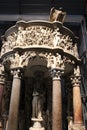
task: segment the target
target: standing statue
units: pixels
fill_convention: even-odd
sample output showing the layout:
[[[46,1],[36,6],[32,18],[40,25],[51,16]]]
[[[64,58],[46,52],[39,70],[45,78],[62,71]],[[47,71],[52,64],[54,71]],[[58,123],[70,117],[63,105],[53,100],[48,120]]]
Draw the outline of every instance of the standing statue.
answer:
[[[37,75],[35,84],[34,85],[33,95],[32,106],[32,118],[36,118],[42,120],[43,118],[42,117],[43,107],[45,99],[45,92],[43,88],[42,79],[40,75]]]

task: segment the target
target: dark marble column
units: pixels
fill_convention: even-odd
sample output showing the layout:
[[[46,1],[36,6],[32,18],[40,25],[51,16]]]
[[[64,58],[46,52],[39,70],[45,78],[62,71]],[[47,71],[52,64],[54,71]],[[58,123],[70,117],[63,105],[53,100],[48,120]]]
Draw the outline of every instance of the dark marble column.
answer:
[[[77,71],[75,72],[73,73],[75,73],[72,78],[73,92],[73,108],[74,120],[74,124],[83,124],[82,111],[82,105],[81,100],[80,87],[81,81],[80,83],[81,78],[80,73],[79,75]]]
[[[0,130],[2,130],[2,99],[4,86],[5,75],[1,73],[0,74]]]
[[[2,106],[1,108],[2,104],[2,99],[4,86],[4,74],[0,74],[0,114],[1,116],[1,112]]]
[[[12,90],[11,94],[10,107],[9,112],[8,123],[7,130],[18,130],[18,121],[19,107],[20,94],[21,80],[21,73],[20,69],[16,69],[18,70],[14,70],[13,73],[13,79]]]
[[[52,91],[53,95],[52,96],[53,100],[52,98],[52,130],[62,130],[62,99],[61,84],[61,80],[60,75],[61,77],[62,71],[61,70],[53,69],[52,72],[53,81],[53,85],[52,88],[53,86]]]

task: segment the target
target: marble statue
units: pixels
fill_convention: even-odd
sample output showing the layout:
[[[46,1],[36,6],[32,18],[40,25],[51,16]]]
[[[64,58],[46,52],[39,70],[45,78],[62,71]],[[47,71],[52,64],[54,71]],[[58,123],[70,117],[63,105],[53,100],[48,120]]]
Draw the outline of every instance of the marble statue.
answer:
[[[63,12],[61,7],[59,10],[58,10],[53,7],[52,9],[51,7],[50,16],[50,20],[51,22],[58,21],[62,23],[64,22],[66,14],[66,12]]]
[[[37,76],[36,79],[36,81],[34,85],[33,95],[32,106],[32,118],[36,118],[42,120],[43,118],[42,119],[43,106],[45,99],[44,101],[45,97],[45,94],[43,93],[45,93],[43,89],[43,86],[41,76]]]

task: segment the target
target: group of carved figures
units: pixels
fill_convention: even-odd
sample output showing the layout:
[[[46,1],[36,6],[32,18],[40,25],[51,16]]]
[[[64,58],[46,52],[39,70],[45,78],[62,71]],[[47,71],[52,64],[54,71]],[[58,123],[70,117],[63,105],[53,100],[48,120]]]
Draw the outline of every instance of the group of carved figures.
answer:
[[[59,28],[55,29],[49,28],[50,27],[40,26],[32,26],[24,28],[25,27],[20,26],[19,25],[18,30],[19,31],[11,33],[11,34],[5,38],[3,36],[3,43],[1,51],[1,55],[2,55],[7,52],[11,51],[15,48],[18,47],[22,48],[26,48],[30,46],[36,46],[49,47],[56,48],[54,47],[59,47],[69,52],[77,57],[79,55],[75,52],[77,52],[77,47],[76,42],[73,46],[72,38],[70,36],[66,35],[62,35],[60,32]]]

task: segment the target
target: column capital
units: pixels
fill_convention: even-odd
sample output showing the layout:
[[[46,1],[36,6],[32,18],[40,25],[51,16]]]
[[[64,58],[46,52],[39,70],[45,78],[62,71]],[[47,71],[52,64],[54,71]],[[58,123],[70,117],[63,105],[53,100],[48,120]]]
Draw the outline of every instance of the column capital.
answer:
[[[75,85],[80,85],[81,81],[81,76],[73,76],[71,77],[72,85],[77,86]]]
[[[75,86],[78,85],[80,85],[81,81],[81,76],[79,66],[76,67],[78,68],[74,68],[74,73],[71,77],[72,84]]]
[[[11,74],[16,78],[21,78],[23,72],[22,68],[14,68],[16,69],[11,69]]]
[[[64,71],[63,69],[54,68],[52,69],[51,70],[51,75],[53,79],[53,80],[58,79],[60,80],[61,75],[65,72]]]

